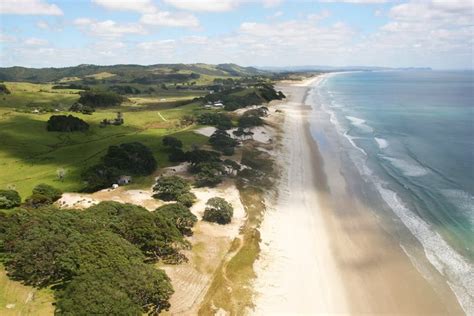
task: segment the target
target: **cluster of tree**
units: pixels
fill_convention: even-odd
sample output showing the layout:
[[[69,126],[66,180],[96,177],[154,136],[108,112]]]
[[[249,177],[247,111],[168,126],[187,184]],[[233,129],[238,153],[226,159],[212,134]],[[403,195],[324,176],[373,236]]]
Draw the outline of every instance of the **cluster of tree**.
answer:
[[[87,131],[89,128],[89,124],[79,118],[75,117],[71,115],[66,116],[64,115],[52,115],[47,122],[47,131],[67,132],[82,131]]]
[[[93,107],[84,105],[82,103],[76,102],[74,103],[73,103],[69,109],[69,111],[85,114],[90,115],[94,112],[95,112],[95,109]]]
[[[108,91],[92,90],[87,90],[89,91],[84,91],[80,93],[80,97],[78,102],[82,104],[93,108],[108,107],[113,107],[121,105],[122,102],[126,101],[126,98],[116,93]]]
[[[173,291],[170,281],[165,272],[149,264],[160,260],[177,263],[186,259],[179,251],[190,245],[184,238],[184,234],[189,234],[196,220],[186,207],[178,203],[167,205],[151,212],[139,206],[114,202],[102,202],[83,211],[61,210],[50,206],[34,210],[22,209],[6,212],[0,212],[0,246],[5,267],[10,277],[36,287],[48,287],[54,285],[56,314],[62,315],[139,315],[146,313],[155,315],[169,308],[169,299]]]
[[[222,225],[230,223],[232,219],[233,215],[233,209],[232,205],[222,198],[218,197],[214,197],[207,201],[205,210],[203,216],[203,220],[217,223]]]
[[[27,198],[23,204],[23,207],[30,208],[37,208],[49,205],[60,199],[62,195],[62,191],[56,188],[46,184],[39,184],[32,189],[32,195]],[[10,189],[8,190],[0,190],[0,209],[9,209],[17,207],[21,205],[21,198],[18,192],[14,190]]]
[[[7,88],[5,84],[1,83],[0,84],[0,94],[11,94],[11,91]]]
[[[238,118],[238,124],[239,128],[241,128],[245,129],[254,127],[261,126],[264,124],[262,117],[266,115],[267,112],[264,110],[259,110],[266,107],[260,107],[262,108],[249,110],[243,113],[243,115]]]
[[[219,151],[228,156],[233,155],[235,151],[235,147],[239,144],[239,142],[230,136],[230,134],[226,131],[222,129],[218,129],[209,137],[209,142],[214,149]]]
[[[118,179],[122,175],[133,175],[142,176],[151,174],[157,169],[157,163],[152,152],[148,147],[138,142],[132,142],[130,143],[124,143],[117,146],[110,146],[107,151],[106,155],[102,157],[99,163],[89,168],[82,173],[82,177],[86,184],[84,191],[91,192],[112,186]]]
[[[211,102],[222,101],[224,105],[225,110],[231,111],[253,105],[257,105],[275,100],[280,100],[286,96],[280,91],[276,91],[272,85],[268,84],[259,84],[254,87],[241,88],[225,90],[215,93],[209,94],[200,99],[206,102]]]
[[[209,125],[214,126],[219,129],[227,130],[232,128],[232,121],[229,115],[222,113],[208,112],[210,113],[204,113],[200,114],[197,118],[197,122],[200,124],[205,125]]]
[[[165,136],[162,140],[163,145],[169,149],[170,153],[168,157],[170,162],[182,162],[186,161],[186,155],[182,149],[183,144],[180,140],[174,137],[170,136]]]
[[[54,89],[73,89],[86,90],[90,90],[90,87],[86,85],[79,84],[73,83],[69,84],[66,84],[56,85],[51,88]]]

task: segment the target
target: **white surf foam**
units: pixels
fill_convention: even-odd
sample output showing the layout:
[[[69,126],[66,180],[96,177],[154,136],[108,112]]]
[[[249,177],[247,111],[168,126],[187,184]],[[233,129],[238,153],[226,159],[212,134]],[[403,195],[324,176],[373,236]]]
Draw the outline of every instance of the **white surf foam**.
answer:
[[[411,177],[418,177],[426,175],[429,173],[428,169],[414,163],[410,163],[410,162],[402,159],[384,156],[382,156],[382,158],[388,161],[395,167],[401,171],[402,171],[403,175]]]
[[[447,244],[445,240],[428,224],[424,220],[404,206],[399,200],[395,192],[385,188],[378,180],[375,185],[384,200],[410,231],[420,242],[424,249],[426,256],[432,265],[443,275],[447,277],[453,290],[466,314],[471,315],[474,313],[474,267],[459,254]]]
[[[388,143],[386,139],[374,137],[375,141],[376,141],[378,146],[380,149],[384,149],[388,147]]]
[[[373,132],[373,129],[368,125],[367,124],[365,120],[363,119],[352,116],[345,116],[350,122],[353,126],[357,127],[362,130],[368,132]]]

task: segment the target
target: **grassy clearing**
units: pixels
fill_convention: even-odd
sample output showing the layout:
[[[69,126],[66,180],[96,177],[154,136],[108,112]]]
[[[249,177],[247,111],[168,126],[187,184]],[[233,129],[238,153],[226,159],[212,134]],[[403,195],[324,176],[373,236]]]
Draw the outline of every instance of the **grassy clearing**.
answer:
[[[255,273],[253,269],[253,265],[260,251],[259,245],[260,239],[260,234],[258,230],[261,223],[265,207],[263,199],[263,192],[255,187],[239,187],[241,199],[247,214],[247,218],[245,223],[241,229],[241,238],[235,239],[229,251],[228,255],[231,259],[223,262],[217,271],[210,287],[204,299],[199,311],[199,315],[214,315],[220,308],[233,315],[244,315],[248,309],[253,307],[253,294],[251,281],[255,278]]]
[[[52,304],[54,300],[52,292],[47,289],[40,290],[24,285],[19,282],[13,281],[8,278],[4,269],[1,265],[0,268],[0,315],[8,316],[12,315],[30,315],[34,316],[53,315],[54,308]]]
[[[126,105],[121,107],[100,110],[92,115],[72,114],[84,120],[91,126],[88,132],[67,133],[51,132],[46,132],[46,122],[52,114],[36,114],[15,112],[10,105],[0,102],[0,167],[2,171],[0,175],[0,188],[15,186],[23,198],[30,194],[33,187],[39,183],[47,183],[55,186],[65,191],[78,191],[83,185],[80,176],[81,171],[96,163],[110,145],[116,145],[124,142],[139,141],[150,147],[154,153],[160,167],[168,166],[167,151],[161,144],[161,137],[170,134],[174,134],[182,140],[186,148],[190,148],[194,144],[202,144],[206,142],[206,137],[192,133],[193,126],[187,127],[181,127],[178,122],[183,115],[195,113],[199,110],[197,105],[193,104],[177,107],[167,107],[157,110],[152,106],[137,103],[134,107]],[[66,93],[56,93],[38,92],[42,89],[46,90],[50,85],[22,83],[16,83],[8,86],[12,88],[12,94],[4,97],[21,100],[14,104],[25,104],[46,95],[45,103],[52,102],[51,96],[59,96],[63,101],[77,96]],[[125,124],[121,126],[109,126],[105,128],[99,128],[99,122],[106,118],[111,119],[115,117],[117,111],[122,111],[125,119]],[[56,171],[60,168],[66,169],[67,175],[63,182],[59,182],[56,178]],[[136,179],[135,187],[151,184],[152,177],[140,179]],[[70,114],[67,112],[62,112],[58,114]],[[165,122],[159,114],[167,120]]]

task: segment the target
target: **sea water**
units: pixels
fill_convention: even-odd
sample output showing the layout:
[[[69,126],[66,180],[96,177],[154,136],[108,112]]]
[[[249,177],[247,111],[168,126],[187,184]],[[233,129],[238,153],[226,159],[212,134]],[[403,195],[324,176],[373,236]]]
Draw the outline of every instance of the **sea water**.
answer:
[[[314,87],[307,102],[326,112],[333,127],[341,138],[341,146],[352,164],[367,185],[372,187],[378,198],[386,207],[408,230],[421,246],[426,259],[445,279],[468,314],[474,313],[474,106],[474,71],[416,71],[353,72],[331,74]],[[425,278],[430,279],[429,270],[414,262]],[[374,198],[372,207],[376,213],[381,208]],[[401,241],[400,246],[411,257],[408,246]]]

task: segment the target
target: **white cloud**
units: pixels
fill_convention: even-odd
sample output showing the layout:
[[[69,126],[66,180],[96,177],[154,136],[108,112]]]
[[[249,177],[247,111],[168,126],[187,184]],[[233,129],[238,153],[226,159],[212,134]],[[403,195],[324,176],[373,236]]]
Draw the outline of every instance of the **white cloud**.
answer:
[[[199,11],[218,12],[229,11],[235,9],[242,2],[239,0],[164,0],[164,2],[182,10]]]
[[[0,43],[11,43],[16,41],[16,37],[9,35],[8,35],[4,33],[0,33]]]
[[[185,13],[173,13],[166,11],[161,11],[153,13],[143,15],[140,20],[141,23],[149,25],[161,26],[178,27],[195,27],[199,26],[199,21],[196,17],[191,14]]]
[[[229,11],[233,10],[237,8],[242,4],[249,3],[259,3],[263,5],[263,7],[268,8],[274,7],[280,5],[284,0],[163,0],[164,2],[177,8],[183,10],[195,11],[208,12],[222,12]]]
[[[332,3],[338,3],[336,2],[343,3],[364,4],[375,4],[386,3],[390,1],[388,0],[319,0],[319,2]]]
[[[110,10],[127,11],[132,11],[142,13],[146,13],[155,12],[157,9],[151,0],[92,0],[92,2],[98,5]]]
[[[50,43],[48,41],[44,39],[34,38],[27,38],[23,43],[27,46],[46,46]]]
[[[62,11],[57,5],[53,4],[49,4],[42,0],[0,0],[0,14],[30,15],[63,15]]]
[[[74,23],[79,29],[87,34],[94,36],[109,38],[115,38],[130,34],[146,34],[147,32],[141,24],[135,23],[119,24],[112,20],[98,21],[86,18],[79,18],[74,21]]]

